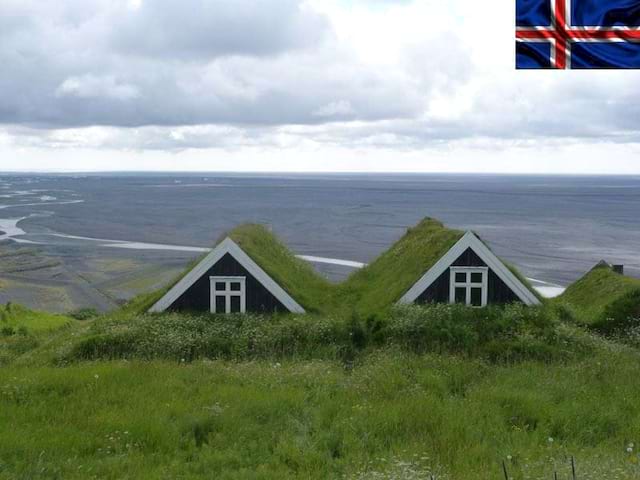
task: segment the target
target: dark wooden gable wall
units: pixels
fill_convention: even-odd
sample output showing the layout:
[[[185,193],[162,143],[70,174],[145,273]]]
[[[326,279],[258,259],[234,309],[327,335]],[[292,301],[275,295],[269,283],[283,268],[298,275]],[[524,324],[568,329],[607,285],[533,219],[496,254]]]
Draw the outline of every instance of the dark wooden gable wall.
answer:
[[[178,298],[167,310],[172,311],[210,312],[210,276],[246,276],[246,312],[263,313],[288,312],[287,308],[241,265],[233,256],[227,253]]]
[[[450,277],[450,271],[448,267],[416,300],[416,303],[449,303]],[[510,303],[521,302],[517,295],[497,276],[493,270],[489,269],[488,276],[488,304],[506,304]],[[460,257],[453,262],[451,266],[468,267],[487,267],[486,263],[469,247]]]

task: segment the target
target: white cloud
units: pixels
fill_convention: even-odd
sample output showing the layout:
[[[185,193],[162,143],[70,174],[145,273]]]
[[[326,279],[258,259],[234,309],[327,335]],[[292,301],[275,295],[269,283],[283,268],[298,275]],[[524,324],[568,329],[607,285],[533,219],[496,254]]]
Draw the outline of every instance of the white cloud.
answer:
[[[69,77],[61,84],[56,91],[56,95],[61,97],[66,96],[72,96],[85,99],[98,98],[104,98],[116,100],[129,100],[134,99],[140,96],[139,89],[135,86],[130,84],[118,82],[113,75],[101,76],[97,76],[90,74],[88,75]]]
[[[340,117],[353,115],[355,112],[350,102],[346,100],[338,100],[325,105],[314,111],[313,115],[321,117]]]
[[[10,152],[32,155],[42,163],[46,151],[83,151],[84,165],[97,165],[104,152],[136,158],[112,168],[144,168],[146,155],[161,156],[168,151],[167,162],[180,160],[181,168],[202,164],[201,156],[228,155],[236,169],[263,170],[288,166],[276,156],[296,158],[295,168],[316,169],[316,159],[323,158],[325,168],[377,169],[388,159],[387,169],[439,170],[445,164],[447,169],[538,171],[539,166],[561,172],[567,166],[580,170],[640,171],[635,155],[640,138],[639,72],[518,72],[514,71],[513,3],[487,8],[486,3],[469,0],[370,1],[366,0],[268,0],[258,3],[248,0],[183,0],[64,0],[44,3],[34,0],[4,0],[0,5],[0,64],[6,66],[0,78],[0,122],[1,170],[14,165]],[[583,163],[569,160],[563,147],[577,151],[580,144],[585,146]],[[57,157],[62,169],[74,164],[70,155]],[[615,163],[608,160],[613,148],[622,156]],[[368,160],[350,163],[349,155]],[[210,168],[227,165],[219,159]],[[468,160],[481,157],[487,165]],[[164,162],[149,162],[158,169]],[[507,163],[505,151],[514,154]],[[327,158],[337,154],[336,164]]]

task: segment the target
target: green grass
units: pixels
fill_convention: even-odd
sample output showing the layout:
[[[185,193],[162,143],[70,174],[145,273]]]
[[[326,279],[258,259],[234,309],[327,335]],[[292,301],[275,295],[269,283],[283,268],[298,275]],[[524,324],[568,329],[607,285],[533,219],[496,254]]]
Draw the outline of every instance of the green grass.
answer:
[[[383,347],[393,346],[416,353],[453,353],[494,362],[513,362],[531,359],[554,361],[592,353],[591,343],[573,327],[560,322],[552,307],[531,308],[519,305],[473,309],[458,305],[403,306],[395,309],[382,319],[364,321],[322,316],[283,315],[279,316],[242,315],[231,316],[170,314],[130,316],[126,317],[112,315],[98,320],[82,332],[77,332],[73,342],[68,343],[66,349],[58,349],[58,364],[87,360],[139,359],[162,359],[191,361],[204,358],[242,361],[262,359],[280,360],[287,359],[305,360],[316,359],[339,360],[349,365],[367,353]]]
[[[223,235],[216,244],[229,237],[235,242],[268,274],[286,291],[310,313],[330,311],[333,298],[332,293],[335,288],[331,283],[316,272],[310,264],[297,258],[275,235],[262,225],[252,224],[244,224]],[[188,264],[184,271],[165,287],[157,291],[136,296],[125,305],[122,310],[131,313],[141,313],[145,312],[201,261],[208,255],[204,254]]]
[[[436,219],[425,218],[416,226],[408,229],[405,234],[386,251],[364,268],[356,271],[340,284],[333,284],[320,275],[309,263],[297,258],[280,239],[262,225],[250,224],[241,225],[222,236],[219,241],[229,236],[308,312],[366,318],[385,315],[411,286],[416,282],[463,236],[464,232],[448,228]],[[141,313],[147,310],[187,273],[202,260],[203,256],[193,262],[167,287],[155,292],[138,296],[131,300],[124,308],[128,312]],[[511,264],[507,267],[526,285],[533,291],[529,283]]]
[[[567,317],[565,305],[588,312],[628,311],[636,286],[626,278],[593,270],[579,288],[571,287],[561,300],[530,309],[521,305],[472,309],[457,305],[390,307],[405,290],[463,234],[426,219],[366,268],[339,286],[331,286],[262,227],[250,225],[231,231],[231,238],[310,310],[327,313],[270,316],[150,315],[142,314],[163,292],[136,299],[121,310],[93,318],[92,312],[74,312],[82,321],[27,310],[16,305],[0,308],[1,320],[13,333],[0,338],[0,479],[292,479],[398,479],[481,480],[502,478],[503,460],[513,480],[563,478],[570,478],[569,457],[576,457],[579,479],[640,479],[640,382],[640,349],[613,339],[605,339]]]
[[[48,344],[64,330],[77,325],[77,321],[66,316],[33,311],[16,304],[8,304],[0,307],[0,367],[14,362],[17,358],[24,357],[33,352],[43,344]]]
[[[246,224],[231,230],[227,235],[235,242],[288,293],[309,312],[315,312],[328,311],[332,302],[332,292],[334,288],[329,282],[318,274],[309,263],[299,259],[272,233],[263,226],[254,224]]]
[[[365,268],[355,272],[339,286],[337,303],[347,308],[351,308],[363,317],[379,314],[389,309],[430,268],[465,234],[461,231],[449,229],[437,220],[426,218],[413,228],[408,229],[405,235]]]
[[[62,368],[44,367],[0,369],[0,479],[124,479],[207,478],[226,479],[427,478],[434,472],[438,479],[483,480],[501,477],[501,461],[505,459],[512,479],[551,478],[556,468],[563,478],[568,478],[568,456],[575,455],[580,479],[631,479],[640,476],[637,454],[624,451],[629,442],[640,443],[639,365],[637,353],[611,348],[587,359],[552,365],[536,362],[498,366],[471,359],[434,355],[422,356],[387,349],[368,356],[348,371],[335,361],[276,362],[109,362],[87,363]]]
[[[640,280],[615,273],[611,268],[604,266],[597,266],[590,271],[580,279],[568,287],[565,292],[554,300],[555,304],[565,304],[570,306],[579,322],[588,325],[597,323],[602,321],[606,308],[612,303],[633,291],[640,289]]]
[[[438,479],[482,480],[500,477],[503,459],[513,480],[552,478],[553,470],[568,479],[568,458],[575,455],[580,479],[632,479],[640,476],[638,453],[625,451],[630,442],[640,446],[640,382],[640,354],[637,349],[600,338],[577,326],[563,323],[554,304],[531,308],[515,305],[504,308],[471,309],[456,305],[398,307],[376,321],[318,315],[238,316],[141,315],[119,311],[96,319],[72,322],[67,328],[40,332],[35,345],[24,345],[0,370],[0,479],[135,479],[139,478],[302,479],[428,479],[433,472]],[[20,323],[37,314],[11,306],[12,311],[25,313]],[[14,334],[11,339],[33,338]]]
[[[33,311],[17,304],[8,304],[4,306],[0,305],[0,330],[4,327],[11,328],[15,330],[23,329],[30,333],[37,333],[45,331],[54,330],[64,326],[70,324],[73,320],[66,316],[62,315]]]

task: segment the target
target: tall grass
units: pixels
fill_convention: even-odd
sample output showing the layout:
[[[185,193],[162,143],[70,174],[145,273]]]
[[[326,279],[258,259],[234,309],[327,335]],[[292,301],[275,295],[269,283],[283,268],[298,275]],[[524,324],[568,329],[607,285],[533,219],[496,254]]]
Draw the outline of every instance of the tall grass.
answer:
[[[640,280],[616,273],[610,268],[606,266],[597,266],[567,288],[567,290],[553,302],[557,304],[566,304],[573,312],[574,316],[579,323],[589,325],[597,323],[601,325],[610,317],[605,311],[609,305],[633,291],[640,291]]]
[[[398,479],[482,480],[500,477],[503,459],[514,480],[551,478],[554,470],[566,475],[567,457],[576,456],[581,479],[631,479],[639,477],[637,447],[640,429],[640,356],[637,350],[593,335],[562,321],[564,309],[555,306],[472,309],[460,306],[434,305],[397,308],[382,317],[281,316],[139,315],[123,311],[37,336],[40,346],[28,345],[0,370],[0,479],[174,478],[269,479],[297,478]],[[32,334],[0,338],[0,345]]]
[[[20,305],[9,303],[4,306],[0,305],[0,366],[8,364],[24,354],[37,348],[52,332],[74,324],[75,320],[66,316],[32,311]]]
[[[446,355],[418,355],[392,347],[377,350],[349,369],[337,361],[254,361],[250,362],[200,361],[191,363],[152,361],[86,362],[63,368],[43,367],[0,369],[0,479],[205,478],[228,479],[425,478],[474,480],[501,479],[501,461],[506,460],[510,475],[517,480],[551,478],[555,469],[566,477],[568,456],[577,457],[580,479],[635,479],[640,473],[635,445],[640,441],[639,367],[638,354],[620,347],[605,347],[591,356],[552,364],[534,361],[495,365],[482,360]]]
[[[347,318],[331,316],[269,316],[247,315],[228,316],[171,314],[124,317],[109,317],[95,322],[85,335],[80,335],[60,361],[70,361],[105,359],[163,359],[190,361],[203,358],[233,360],[274,359],[330,359],[352,363],[359,356],[379,347],[392,345],[417,353],[451,353],[480,358],[495,362],[533,360],[554,361],[590,352],[591,346],[577,330],[558,321],[555,309],[550,307],[532,308],[516,305],[475,309],[457,305],[427,305],[396,308],[383,318],[353,315]]]

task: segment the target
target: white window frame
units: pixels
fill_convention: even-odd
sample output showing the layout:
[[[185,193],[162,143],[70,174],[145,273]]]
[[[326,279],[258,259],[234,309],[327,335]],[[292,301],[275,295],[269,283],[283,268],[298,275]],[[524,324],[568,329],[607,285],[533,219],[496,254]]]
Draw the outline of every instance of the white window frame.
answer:
[[[231,313],[231,297],[240,297],[240,313],[246,313],[246,277],[242,276],[210,276],[210,313],[216,313],[227,314]],[[216,296],[225,296],[225,312],[216,312]],[[231,283],[240,283],[240,291],[231,291],[230,286]],[[225,283],[225,289],[224,291],[216,289],[216,283]]]
[[[466,288],[466,299],[465,303],[467,306],[471,306],[471,288],[481,288],[481,306],[473,306],[477,308],[485,307],[488,302],[488,267],[450,267],[450,291],[449,300],[451,304],[456,303],[456,288]],[[471,282],[471,274],[482,274],[482,282]],[[460,282],[456,281],[456,273],[465,273],[465,282]]]

